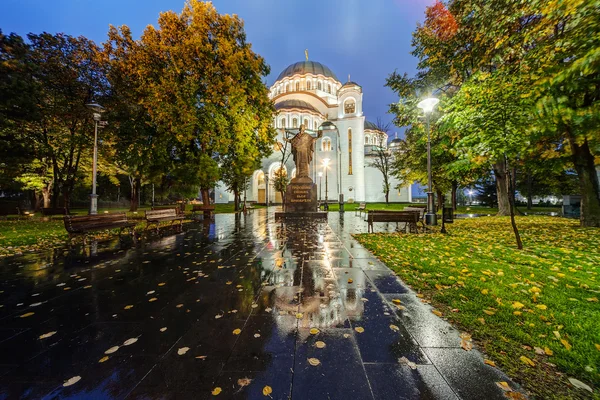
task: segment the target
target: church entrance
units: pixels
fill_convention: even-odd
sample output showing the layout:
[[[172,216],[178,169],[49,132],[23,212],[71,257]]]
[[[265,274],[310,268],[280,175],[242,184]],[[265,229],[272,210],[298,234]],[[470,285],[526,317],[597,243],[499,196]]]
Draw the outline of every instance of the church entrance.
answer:
[[[257,202],[260,204],[265,204],[266,202],[266,191],[263,187],[263,189],[258,188],[258,197]]]

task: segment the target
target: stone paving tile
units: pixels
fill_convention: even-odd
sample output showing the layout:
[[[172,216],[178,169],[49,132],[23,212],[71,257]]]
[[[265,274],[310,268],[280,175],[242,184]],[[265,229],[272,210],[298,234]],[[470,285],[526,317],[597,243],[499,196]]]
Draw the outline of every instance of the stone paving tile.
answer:
[[[406,365],[400,365],[378,364],[366,363],[365,368],[376,400],[382,399],[412,400],[414,399],[429,400],[446,399],[444,400],[459,399],[444,379],[433,365],[419,365],[414,369]]]
[[[380,262],[352,238],[352,233],[366,232],[366,222],[351,213],[330,213],[328,222],[277,223],[261,209],[248,216],[218,215],[216,220],[190,224],[185,232],[162,231],[136,243],[131,240],[98,242],[86,247],[0,259],[0,398],[197,399],[212,398],[211,392],[219,387],[221,398],[264,399],[263,390],[268,385],[273,399],[333,399],[448,398],[498,395],[494,380],[508,380],[497,370],[483,364],[480,354],[459,349],[458,331],[438,317]],[[63,386],[64,381],[78,375],[82,379],[71,386]],[[402,311],[391,302],[400,298]],[[116,345],[118,350],[106,356],[105,352]],[[320,360],[316,366],[308,362],[312,357]],[[57,332],[45,339],[40,335]]]

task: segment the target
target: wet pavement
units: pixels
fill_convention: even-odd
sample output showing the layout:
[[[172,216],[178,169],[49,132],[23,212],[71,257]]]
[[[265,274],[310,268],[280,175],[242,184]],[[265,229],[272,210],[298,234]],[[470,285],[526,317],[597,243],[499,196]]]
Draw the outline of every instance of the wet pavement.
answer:
[[[205,399],[209,398],[272,399],[505,399],[496,382],[506,381],[514,390],[519,388],[496,368],[484,364],[480,352],[462,350],[458,331],[436,316],[378,260],[351,237],[352,233],[367,232],[366,221],[352,213],[330,213],[328,222],[277,223],[264,209],[248,215],[216,215],[216,221],[190,224],[182,234],[167,230],[134,244],[128,238],[92,244],[86,248],[29,254],[0,260],[0,399]],[[376,231],[396,229],[395,224],[379,224]]]

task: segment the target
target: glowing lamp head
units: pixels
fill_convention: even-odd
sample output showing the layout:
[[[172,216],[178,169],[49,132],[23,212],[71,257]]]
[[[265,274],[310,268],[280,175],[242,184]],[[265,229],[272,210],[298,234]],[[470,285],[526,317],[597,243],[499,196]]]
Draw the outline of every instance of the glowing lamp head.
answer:
[[[318,176],[321,177],[323,176],[323,173],[322,172],[318,172]]]
[[[322,160],[323,166],[326,167],[329,165],[330,159],[328,158],[326,158]]]
[[[435,106],[439,103],[439,99],[432,97],[423,100],[417,104],[417,107],[423,110],[425,114],[432,112]]]

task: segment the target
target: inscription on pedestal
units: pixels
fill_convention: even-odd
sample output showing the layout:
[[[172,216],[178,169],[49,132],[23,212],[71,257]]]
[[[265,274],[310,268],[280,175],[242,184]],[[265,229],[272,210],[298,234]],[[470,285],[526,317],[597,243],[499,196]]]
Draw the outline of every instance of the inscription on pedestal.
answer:
[[[313,182],[307,183],[295,183],[293,182],[288,185],[286,193],[286,205],[285,210],[290,212],[303,211],[315,211],[317,207],[317,193],[316,186]]]

